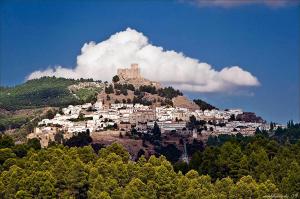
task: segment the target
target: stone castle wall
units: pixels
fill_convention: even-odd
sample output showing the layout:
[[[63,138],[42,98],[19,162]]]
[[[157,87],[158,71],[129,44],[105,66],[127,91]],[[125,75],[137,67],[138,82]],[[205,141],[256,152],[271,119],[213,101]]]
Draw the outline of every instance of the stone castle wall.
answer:
[[[140,73],[140,69],[138,65],[139,64],[131,64],[131,68],[119,69],[117,70],[117,74],[119,77],[125,79],[123,80],[134,79],[140,79],[142,78]]]
[[[129,68],[121,68],[117,69],[117,75],[118,75],[120,79],[120,83],[128,83],[132,84],[137,88],[142,85],[150,85],[159,88],[161,87],[160,83],[158,82],[151,81],[146,79],[141,76],[140,69],[138,65],[139,64],[131,64],[131,67]]]

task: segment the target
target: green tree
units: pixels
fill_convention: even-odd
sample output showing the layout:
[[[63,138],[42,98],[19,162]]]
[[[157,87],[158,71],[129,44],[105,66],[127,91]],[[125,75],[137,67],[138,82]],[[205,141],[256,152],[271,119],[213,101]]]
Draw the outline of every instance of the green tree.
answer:
[[[113,144],[105,148],[102,148],[99,152],[99,156],[103,158],[109,157],[107,156],[111,153],[114,153],[118,155],[118,156],[122,158],[123,162],[128,162],[130,157],[130,154],[126,151],[122,145],[115,143],[113,143]]]
[[[160,140],[161,138],[161,131],[157,123],[158,122],[154,122],[154,125],[152,131],[151,129],[151,134],[152,134],[155,140]]]
[[[14,142],[12,138],[13,137],[11,137],[7,135],[0,135],[0,149],[3,148],[10,148],[14,146]]]
[[[147,185],[143,183],[140,179],[136,178],[133,178],[128,184],[125,188],[124,194],[124,198],[127,199],[135,199],[144,198],[148,198],[151,196],[149,195],[148,194]],[[152,197],[153,199],[153,196]]]
[[[20,199],[31,199],[32,197],[32,195],[26,191],[22,190],[21,190],[17,192],[15,196],[15,198]]]
[[[114,75],[116,76],[113,76],[112,81],[115,83],[117,83],[120,79],[118,75]]]
[[[198,151],[193,154],[191,159],[189,163],[189,168],[192,169],[196,170],[198,171],[202,161],[202,153]]]
[[[32,138],[34,139],[29,139],[27,142],[27,144],[28,148],[32,148],[36,150],[42,149],[41,148],[40,140],[37,138]]]
[[[2,148],[4,149],[0,149],[0,165],[2,165],[7,159],[16,157],[17,156],[13,153],[12,149],[8,148]]]

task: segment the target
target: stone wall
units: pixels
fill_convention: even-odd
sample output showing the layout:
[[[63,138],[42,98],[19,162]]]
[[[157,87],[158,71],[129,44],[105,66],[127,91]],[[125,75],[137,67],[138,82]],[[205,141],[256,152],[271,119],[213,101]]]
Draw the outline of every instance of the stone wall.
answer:
[[[117,70],[117,75],[121,78],[125,80],[132,79],[140,79],[142,78],[140,73],[140,69],[138,65],[139,64],[131,64],[131,66],[128,70],[128,68],[120,69]]]
[[[120,79],[120,83],[126,83],[134,85],[137,89],[138,88],[142,85],[149,85],[154,86],[158,88],[162,87],[161,86],[159,82],[151,81],[146,79],[141,76],[140,69],[138,65],[139,64],[131,64],[131,67],[129,68],[121,68],[117,69],[117,75],[118,75]]]

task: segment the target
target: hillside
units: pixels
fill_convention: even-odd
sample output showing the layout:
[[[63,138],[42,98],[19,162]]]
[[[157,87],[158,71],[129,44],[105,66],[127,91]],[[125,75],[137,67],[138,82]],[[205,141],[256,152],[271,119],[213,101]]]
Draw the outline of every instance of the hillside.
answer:
[[[115,82],[106,86],[104,90],[98,95],[98,99],[102,99],[105,104],[118,103],[140,103],[144,105],[160,106],[167,105],[185,108],[187,108],[190,110],[194,110],[199,109],[203,110],[207,109],[211,110],[212,109],[217,109],[217,108],[204,101],[199,99],[192,101],[185,97],[181,91],[177,90],[172,87],[162,87],[162,88],[149,85],[136,86],[129,83],[128,82],[124,83]]]
[[[73,93],[69,88],[70,86],[79,84],[85,82],[89,82],[93,80],[86,80],[82,79],[78,80],[61,78],[49,77],[45,77],[38,79],[30,80],[20,85],[13,87],[0,87],[0,109],[13,110],[51,106],[57,107],[66,106],[70,104],[78,104],[90,101],[95,97],[96,93],[100,91],[99,88],[95,89],[87,88],[79,88]]]
[[[200,109],[204,111],[205,110],[219,109],[214,106],[200,99],[196,99],[192,101],[194,102],[194,103],[198,105]]]
[[[180,107],[185,107],[193,110],[198,108],[198,105],[201,109],[206,108],[213,108],[209,104],[203,101],[199,105],[199,100],[192,102],[183,96],[182,92],[171,87],[158,88],[150,85],[143,85],[138,87],[127,83],[119,83],[106,84],[88,79],[82,79],[78,80],[52,77],[43,77],[39,79],[30,80],[14,87],[0,87],[0,109],[4,110],[13,111],[22,109],[26,109],[46,107],[64,107],[69,105],[80,104],[87,102],[97,101],[97,97],[104,100],[105,103],[117,103],[121,102],[132,103],[140,103],[146,105],[153,105],[157,106],[164,105],[174,105]]]
[[[105,89],[98,95],[98,99],[102,99],[105,104],[118,103],[139,103],[144,105],[148,105],[159,106],[167,105],[174,106],[173,99],[178,97],[183,96],[182,92],[171,87],[158,88],[154,86],[148,85],[142,85],[138,87],[131,84],[125,83],[122,84],[118,83],[111,83],[113,84],[106,85]]]

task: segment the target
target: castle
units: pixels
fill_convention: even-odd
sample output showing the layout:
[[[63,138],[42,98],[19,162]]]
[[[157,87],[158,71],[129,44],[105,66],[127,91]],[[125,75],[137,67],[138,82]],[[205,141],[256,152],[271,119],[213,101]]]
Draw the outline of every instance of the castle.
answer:
[[[138,64],[131,64],[131,68],[127,69],[129,68],[121,68],[117,69],[117,74],[121,80],[122,79],[126,80],[133,79],[142,79],[140,72],[140,68],[139,68]]]
[[[140,69],[138,64],[131,64],[131,67],[129,68],[118,68],[117,70],[117,74],[120,79],[120,82],[123,83],[128,83],[132,84],[137,88],[142,85],[149,85],[154,86],[159,88],[161,86],[159,82],[151,81],[146,79],[141,76]]]

